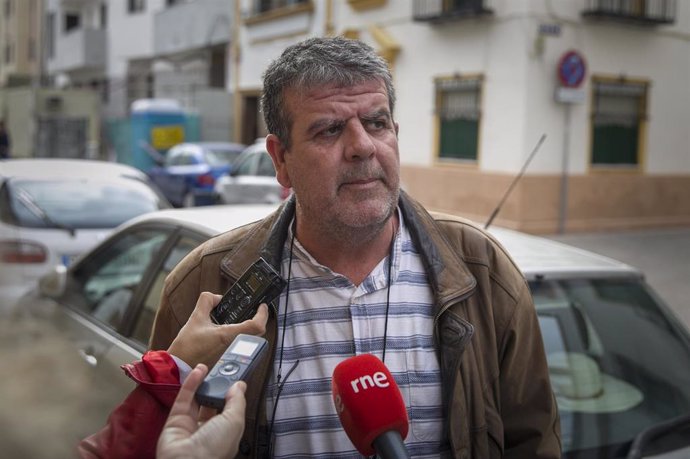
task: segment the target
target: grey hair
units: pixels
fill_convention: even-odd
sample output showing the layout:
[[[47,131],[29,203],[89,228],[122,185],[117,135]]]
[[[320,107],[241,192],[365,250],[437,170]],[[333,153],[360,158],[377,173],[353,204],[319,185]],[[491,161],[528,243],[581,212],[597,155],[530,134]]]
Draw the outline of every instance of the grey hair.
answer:
[[[380,80],[385,85],[389,102],[389,109],[392,117],[395,101],[395,92],[390,71],[385,60],[377,54],[373,48],[363,42],[342,37],[317,37],[308,39],[286,48],[281,56],[272,62],[263,75],[263,93],[261,99],[261,108],[268,131],[276,136],[287,149],[290,145],[290,132],[292,120],[284,102],[285,89],[296,88],[302,90],[327,85],[339,87],[348,87],[372,80]]]

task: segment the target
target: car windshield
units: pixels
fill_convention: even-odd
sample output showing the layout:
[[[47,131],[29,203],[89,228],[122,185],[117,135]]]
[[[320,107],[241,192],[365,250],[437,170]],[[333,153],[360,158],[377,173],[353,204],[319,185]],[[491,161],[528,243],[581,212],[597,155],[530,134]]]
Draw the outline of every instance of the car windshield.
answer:
[[[122,178],[118,180],[98,180],[75,179],[41,180],[15,179],[8,183],[8,195],[13,222],[19,226],[36,228],[47,227],[59,227],[81,229],[112,228],[138,215],[165,207],[156,193],[148,186],[139,180]]]
[[[569,280],[543,280],[530,283],[545,345],[553,389],[557,399],[560,413],[564,458],[587,458],[624,457],[635,435],[652,426],[690,412],[690,344],[686,335],[642,281],[635,279],[573,279]]]
[[[213,167],[229,165],[241,154],[241,150],[236,150],[216,148],[211,148],[207,150],[206,159],[209,165]]]

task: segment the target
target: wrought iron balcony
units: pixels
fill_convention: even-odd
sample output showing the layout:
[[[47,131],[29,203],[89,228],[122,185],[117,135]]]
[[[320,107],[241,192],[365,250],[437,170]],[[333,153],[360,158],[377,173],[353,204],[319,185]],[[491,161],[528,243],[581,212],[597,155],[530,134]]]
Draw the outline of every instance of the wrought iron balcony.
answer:
[[[252,3],[252,10],[251,14],[254,15],[269,13],[276,10],[293,8],[310,3],[311,0],[254,0]]]
[[[583,17],[594,19],[612,20],[638,24],[641,25],[655,25],[672,24],[675,22],[676,10],[676,0],[587,0],[587,6],[581,13]]]
[[[422,21],[434,23],[440,23],[464,18],[479,17],[493,14],[492,10],[486,8],[483,0],[413,0],[413,19],[416,21]]]

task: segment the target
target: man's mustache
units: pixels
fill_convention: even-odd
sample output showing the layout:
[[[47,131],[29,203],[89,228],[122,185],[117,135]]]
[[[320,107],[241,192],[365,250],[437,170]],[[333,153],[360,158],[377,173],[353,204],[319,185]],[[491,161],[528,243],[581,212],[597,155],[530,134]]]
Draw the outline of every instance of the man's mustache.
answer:
[[[362,181],[373,180],[380,180],[387,183],[386,175],[381,167],[360,166],[358,167],[354,167],[342,172],[339,177],[338,183],[343,184]]]

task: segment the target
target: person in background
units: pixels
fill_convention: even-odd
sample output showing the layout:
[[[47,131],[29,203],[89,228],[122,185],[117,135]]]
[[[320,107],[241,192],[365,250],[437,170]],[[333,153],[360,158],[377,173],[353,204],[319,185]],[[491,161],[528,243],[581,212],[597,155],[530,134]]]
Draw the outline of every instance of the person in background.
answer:
[[[561,456],[558,411],[551,387],[539,325],[527,282],[504,249],[478,226],[459,217],[428,211],[400,188],[399,125],[394,119],[395,93],[388,65],[371,47],[359,41],[339,37],[310,38],[287,48],[264,72],[262,109],[269,133],[265,141],[281,185],[294,189],[293,196],[264,220],[223,233],[198,247],[183,259],[166,279],[150,342],[150,353],[165,352],[176,357],[171,379],[176,382],[180,366],[213,365],[238,331],[252,321],[269,342],[268,356],[247,380],[245,430],[238,446],[238,458],[301,458],[359,457],[340,424],[331,397],[331,377],[336,364],[354,355],[369,353],[378,356],[393,374],[405,400],[411,426],[405,444],[412,457],[489,458],[557,458]],[[208,315],[209,309],[194,307],[203,292],[223,293],[261,256],[288,282],[280,297],[249,321],[232,325],[214,326]],[[91,442],[102,453],[121,439],[144,446],[156,437],[155,428],[144,432],[128,426],[126,416],[105,427],[116,432],[107,443]],[[172,403],[124,404],[124,408],[165,415]],[[180,340],[179,336],[197,336],[194,340]],[[154,400],[165,399],[159,391]]]
[[[10,159],[10,149],[11,145],[9,133],[6,129],[4,121],[0,119],[0,159]]]

